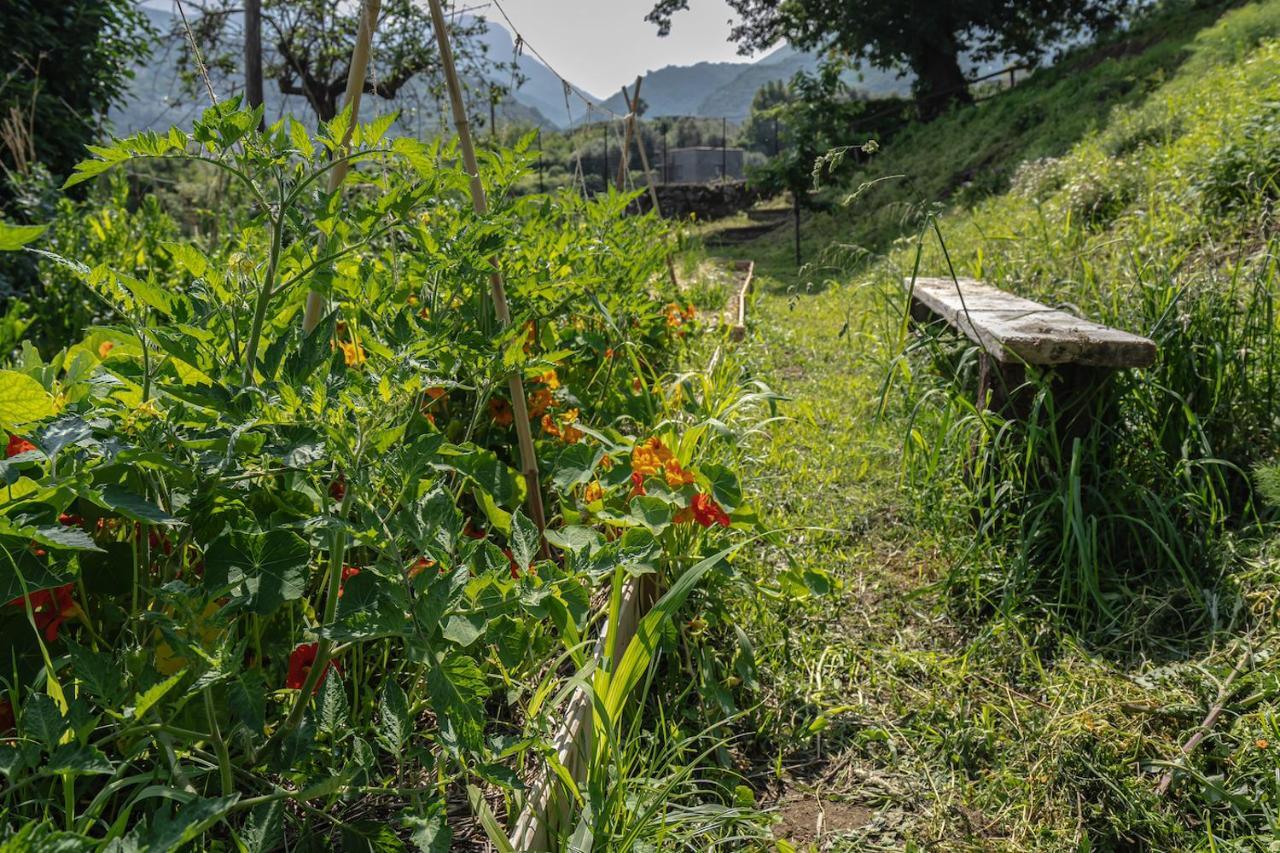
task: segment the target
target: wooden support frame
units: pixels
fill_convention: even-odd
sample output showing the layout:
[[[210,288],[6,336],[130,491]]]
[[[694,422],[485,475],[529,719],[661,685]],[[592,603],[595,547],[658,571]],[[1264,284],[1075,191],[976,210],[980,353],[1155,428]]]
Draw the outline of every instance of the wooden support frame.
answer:
[[[440,0],[428,0],[440,53],[440,59],[450,97],[451,107],[465,168],[470,179],[470,189],[474,210],[482,215],[488,212],[488,201],[480,174],[459,79]],[[522,473],[526,481],[529,513],[541,536],[546,526],[537,459],[533,443],[523,379],[519,372],[512,372],[508,377],[508,386],[519,447]],[[491,298],[499,321],[504,329],[510,327],[511,319],[504,283],[495,259],[489,259],[493,269],[490,275]],[[546,552],[546,543],[542,540],[542,549]]]

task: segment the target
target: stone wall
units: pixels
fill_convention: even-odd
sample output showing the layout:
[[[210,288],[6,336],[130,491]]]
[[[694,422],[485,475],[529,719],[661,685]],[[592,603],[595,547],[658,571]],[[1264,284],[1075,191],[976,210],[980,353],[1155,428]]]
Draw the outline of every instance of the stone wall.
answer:
[[[731,181],[706,184],[660,184],[656,188],[662,213],[665,217],[683,219],[692,215],[701,220],[710,220],[728,217],[748,208],[761,198],[762,194],[759,190],[749,187],[746,181]],[[652,205],[649,193],[645,191],[634,205],[640,212],[647,212]]]

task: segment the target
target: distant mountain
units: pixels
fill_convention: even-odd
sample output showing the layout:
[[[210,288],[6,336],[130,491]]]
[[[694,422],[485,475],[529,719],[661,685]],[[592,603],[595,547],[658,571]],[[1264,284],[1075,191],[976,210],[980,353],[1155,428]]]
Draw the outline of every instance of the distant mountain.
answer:
[[[755,62],[746,63],[700,63],[689,66],[668,66],[645,74],[641,94],[647,105],[646,117],[675,116],[692,116],[740,121],[747,119],[755,93],[766,84],[775,81],[788,82],[799,72],[815,73],[820,65],[820,56],[783,45]],[[845,82],[855,91],[868,98],[909,95],[913,78],[912,74],[867,67],[844,73]],[[965,63],[967,73],[972,76],[988,73],[1004,66],[1004,59],[982,64]],[[616,112],[626,112],[620,92],[604,102],[604,106]]]

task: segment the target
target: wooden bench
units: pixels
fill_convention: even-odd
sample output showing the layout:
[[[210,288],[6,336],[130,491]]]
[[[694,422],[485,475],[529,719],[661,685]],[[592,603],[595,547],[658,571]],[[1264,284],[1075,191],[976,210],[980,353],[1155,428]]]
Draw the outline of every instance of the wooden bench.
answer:
[[[979,346],[978,403],[1017,416],[1026,415],[1026,366],[1053,368],[1062,438],[1082,434],[1087,425],[1083,408],[1073,404],[1117,369],[1151,367],[1156,357],[1156,344],[1147,338],[1096,323],[1004,291],[975,279],[905,278],[904,287],[910,293],[912,318],[918,322],[943,321]]]

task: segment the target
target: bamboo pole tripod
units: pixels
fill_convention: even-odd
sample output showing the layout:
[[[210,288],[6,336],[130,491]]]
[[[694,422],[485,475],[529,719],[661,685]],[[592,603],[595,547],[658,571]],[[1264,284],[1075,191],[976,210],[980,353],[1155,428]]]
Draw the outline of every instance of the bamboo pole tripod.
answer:
[[[481,179],[459,79],[440,0],[428,0],[440,55],[440,59],[450,97],[451,107],[465,169],[470,179],[470,191],[475,212],[483,216],[488,210],[487,196]],[[508,375],[508,385],[520,453],[522,472],[526,480],[529,513],[541,536],[545,528],[545,519],[536,454],[533,443],[522,376],[518,371]],[[491,258],[490,290],[495,312],[504,330],[510,326],[511,320],[503,279],[496,266],[496,260]]]
[[[358,121],[359,111],[371,49],[372,38],[380,12],[381,0],[364,0],[345,91],[343,109],[350,109],[350,116],[338,150],[343,152],[349,144]],[[313,289],[308,294],[303,315],[303,331],[308,334],[316,327],[324,313],[328,300],[324,293]],[[344,159],[330,170],[327,181],[328,193],[333,194],[339,190],[348,172],[349,164]],[[322,234],[319,256],[323,256],[326,239]]]

